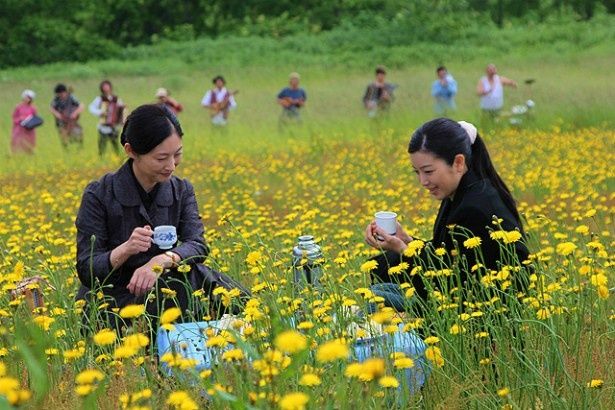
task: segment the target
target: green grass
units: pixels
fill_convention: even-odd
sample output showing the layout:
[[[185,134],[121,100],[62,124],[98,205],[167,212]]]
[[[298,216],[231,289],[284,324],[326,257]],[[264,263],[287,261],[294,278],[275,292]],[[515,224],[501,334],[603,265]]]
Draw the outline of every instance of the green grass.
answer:
[[[99,163],[96,154],[96,119],[85,110],[81,120],[85,130],[85,150],[80,155],[66,154],[62,151],[48,107],[56,81],[73,85],[77,97],[87,105],[96,96],[99,81],[104,78],[112,79],[116,91],[131,108],[152,101],[155,88],[165,85],[186,108],[180,118],[186,134],[187,155],[212,157],[226,151],[264,150],[271,146],[282,147],[316,139],[347,138],[374,134],[375,123],[366,118],[361,102],[364,87],[372,78],[372,70],[351,69],[340,66],[325,68],[314,65],[303,66],[288,64],[282,66],[212,67],[204,64],[199,68],[184,67],[170,74],[163,66],[159,75],[118,74],[110,75],[88,70],[89,65],[66,65],[66,75],[58,75],[56,66],[49,68],[53,75],[38,77],[34,68],[30,79],[0,81],[0,92],[5,98],[0,101],[0,126],[6,138],[0,149],[0,157],[5,159],[0,167],[2,173],[58,167],[57,158],[62,158],[65,167],[81,166],[84,162]],[[506,88],[506,108],[531,96],[522,81],[527,78],[536,78],[531,97],[537,102],[534,122],[528,126],[547,129],[554,125],[566,128],[595,126],[604,127],[613,126],[612,112],[615,107],[610,90],[610,69],[615,63],[615,46],[605,45],[571,55],[543,57],[538,54],[521,56],[510,55],[497,60],[481,59],[445,62],[459,83],[458,108],[455,118],[478,122],[480,118],[475,88],[486,64],[494,60],[501,74],[517,80],[521,84],[517,90]],[[399,86],[391,114],[385,124],[403,139],[419,124],[433,117],[430,85],[434,78],[434,65],[413,61],[406,68],[390,69],[388,79]],[[23,88],[33,88],[37,93],[36,105],[47,122],[37,130],[38,140],[37,155],[26,162],[20,157],[10,157],[9,142],[11,125],[10,116]],[[297,70],[301,73],[303,86],[308,94],[308,102],[304,112],[304,125],[291,136],[278,134],[277,124],[280,108],[275,101],[276,93],[286,84],[288,72]],[[237,110],[231,113],[230,125],[223,136],[212,131],[207,114],[200,104],[201,97],[210,86],[210,78],[222,72],[228,80],[228,89],[239,89]],[[80,67],[88,74],[83,76],[71,76]],[[149,62],[154,72],[156,66],[153,60]]]

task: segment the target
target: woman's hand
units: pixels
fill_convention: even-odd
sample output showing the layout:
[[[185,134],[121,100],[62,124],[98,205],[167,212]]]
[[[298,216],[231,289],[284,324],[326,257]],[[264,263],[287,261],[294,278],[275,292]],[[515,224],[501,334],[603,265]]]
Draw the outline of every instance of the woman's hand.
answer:
[[[407,245],[412,239],[403,229],[399,223],[397,223],[397,230],[394,236],[388,234],[376,225],[375,221],[374,221],[368,225],[365,232],[365,239],[367,244],[377,249],[384,250],[388,250],[401,253],[406,249]]]
[[[134,271],[133,275],[127,287],[128,290],[133,294],[137,296],[145,295],[155,284],[159,276],[154,270],[154,266],[162,270],[169,258],[166,255],[162,254],[154,257],[147,263]]]
[[[149,250],[152,244],[153,231],[150,226],[147,225],[143,227],[138,227],[134,229],[131,235],[127,241],[123,243],[124,251],[130,256],[135,255],[139,253],[145,252]]]
[[[110,258],[110,262],[113,269],[115,269],[124,264],[131,256],[148,251],[152,244],[153,231],[151,230],[150,226],[146,225],[147,226],[135,228],[128,240],[111,251]]]

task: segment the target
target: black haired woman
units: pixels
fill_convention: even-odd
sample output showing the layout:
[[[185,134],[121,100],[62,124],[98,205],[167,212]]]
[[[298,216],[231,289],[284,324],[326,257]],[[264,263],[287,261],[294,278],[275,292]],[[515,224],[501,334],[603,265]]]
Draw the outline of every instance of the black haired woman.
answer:
[[[433,249],[440,248],[446,251],[445,258],[459,264],[459,282],[454,281],[450,287],[459,286],[463,294],[471,272],[478,275],[486,269],[499,270],[503,265],[524,262],[530,253],[523,242],[523,229],[520,217],[511,193],[496,171],[483,141],[472,124],[439,117],[424,124],[413,133],[409,145],[410,158],[420,183],[435,198],[441,201],[440,207],[433,230],[433,238],[415,257],[403,256],[409,246],[418,250],[413,240],[398,223],[396,233],[390,236],[373,222],[366,227],[365,240],[370,246],[386,251],[375,258],[379,265],[372,273],[373,292],[385,298],[385,303],[399,310],[405,310],[405,299],[394,275],[389,275],[389,267],[399,265],[403,260],[409,264],[404,279],[412,283],[420,299],[427,300],[429,286],[425,286],[421,275],[407,275],[417,263],[416,257],[421,259],[423,265],[436,265],[431,269],[438,269],[437,255]],[[501,242],[491,234],[495,229],[508,232],[510,251],[503,250]],[[511,280],[515,288],[524,287],[526,281],[520,271]],[[477,239],[465,244],[468,238],[480,238],[480,245]]]
[[[216,286],[241,287],[229,279],[205,268],[202,264],[208,252],[203,236],[204,231],[192,185],[187,180],[172,176],[182,157],[182,129],[177,119],[169,110],[157,105],[142,105],[131,113],[122,131],[121,140],[129,160],[119,169],[86,186],[76,221],[77,233],[77,272],[82,285],[76,298],[90,301],[97,292],[102,291],[108,304],[107,310],[132,304],[145,304],[147,312],[155,319],[163,309],[177,305],[185,312],[195,288],[210,290]],[[177,241],[172,249],[166,251],[152,241],[155,227],[164,225],[176,227]],[[187,261],[192,269],[188,275],[175,269],[181,261]],[[119,328],[120,323],[115,315],[103,314],[113,327]],[[153,289],[156,298],[147,297]],[[163,288],[172,290],[161,293]]]

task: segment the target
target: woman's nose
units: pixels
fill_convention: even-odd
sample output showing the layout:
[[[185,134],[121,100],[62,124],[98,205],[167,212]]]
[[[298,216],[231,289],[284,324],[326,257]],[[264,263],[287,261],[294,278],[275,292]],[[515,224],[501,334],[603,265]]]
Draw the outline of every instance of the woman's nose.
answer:
[[[419,178],[420,182],[422,186],[427,186],[428,184],[428,180],[424,175],[420,175]]]

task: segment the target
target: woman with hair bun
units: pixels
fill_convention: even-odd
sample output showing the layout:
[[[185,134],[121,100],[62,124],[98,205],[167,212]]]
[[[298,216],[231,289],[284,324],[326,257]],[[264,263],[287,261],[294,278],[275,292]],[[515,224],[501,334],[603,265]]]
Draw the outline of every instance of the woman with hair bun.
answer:
[[[458,122],[444,118],[437,118],[424,124],[413,133],[408,148],[412,165],[421,185],[436,199],[440,200],[440,206],[433,230],[433,239],[424,243],[416,241],[407,234],[398,222],[396,234],[390,236],[373,222],[368,225],[365,232],[365,240],[371,246],[384,252],[373,259],[379,264],[372,274],[374,293],[382,295],[388,304],[399,310],[405,310],[405,303],[401,289],[393,276],[389,275],[389,268],[406,261],[407,267],[403,280],[413,285],[420,299],[427,300],[429,288],[439,288],[438,280],[426,287],[420,274],[409,275],[414,266],[421,265],[438,269],[441,260],[458,267],[459,277],[449,279],[450,288],[459,287],[463,296],[471,274],[477,281],[486,270],[498,270],[504,265],[521,263],[527,259],[529,252],[523,241],[524,232],[521,219],[510,191],[493,166],[485,144],[473,125],[464,121]],[[521,271],[511,278],[514,288],[524,288],[526,281]],[[510,243],[505,246],[493,232],[498,230],[509,233]],[[434,251],[438,248],[446,254],[440,256]]]
[[[119,330],[121,324],[117,316],[110,313],[112,308],[120,308],[130,304],[144,304],[153,321],[167,307],[178,306],[184,313],[189,306],[193,290],[202,289],[209,291],[218,286],[242,288],[230,279],[201,265],[209,251],[204,239],[204,230],[192,185],[186,180],[172,175],[182,159],[182,129],[177,119],[169,110],[157,105],[143,105],[134,110],[127,119],[121,135],[121,141],[128,159],[121,168],[88,185],[85,189],[76,221],[77,233],[77,273],[82,285],[76,297],[90,303],[101,290],[108,308],[96,320],[104,319]],[[169,248],[153,242],[154,229],[158,226],[174,226],[176,231],[176,242]],[[190,273],[179,272],[177,268],[182,261],[190,267]],[[85,312],[88,319],[94,308]],[[160,292],[165,288],[171,291]]]

